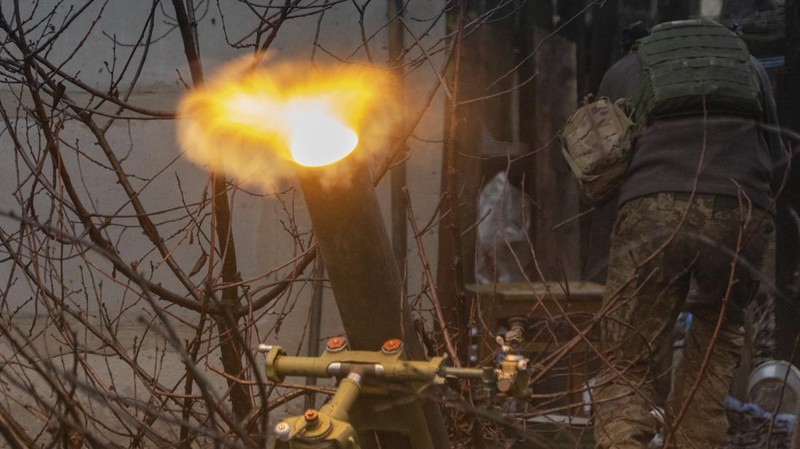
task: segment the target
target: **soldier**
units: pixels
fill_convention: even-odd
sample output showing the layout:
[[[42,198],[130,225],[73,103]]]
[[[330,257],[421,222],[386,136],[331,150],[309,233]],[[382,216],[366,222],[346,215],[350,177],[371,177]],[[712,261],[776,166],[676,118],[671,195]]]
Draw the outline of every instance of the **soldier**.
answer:
[[[744,308],[756,293],[767,244],[773,231],[773,201],[777,167],[784,157],[777,126],[774,101],[766,73],[749,54],[744,43],[732,32],[714,21],[692,20],[659,24],[605,74],[598,95],[632,100],[636,127],[633,158],[620,192],[617,217],[612,232],[605,300],[609,312],[601,319],[604,360],[594,390],[596,447],[601,448],[644,448],[655,435],[659,419],[652,411],[660,405],[655,390],[657,354],[669,352],[672,331],[678,314],[686,305],[693,316],[682,359],[674,372],[674,387],[666,403],[665,441],[675,448],[716,448],[726,435],[727,423],[724,402],[743,344]],[[696,299],[685,305],[692,279],[696,288]]]

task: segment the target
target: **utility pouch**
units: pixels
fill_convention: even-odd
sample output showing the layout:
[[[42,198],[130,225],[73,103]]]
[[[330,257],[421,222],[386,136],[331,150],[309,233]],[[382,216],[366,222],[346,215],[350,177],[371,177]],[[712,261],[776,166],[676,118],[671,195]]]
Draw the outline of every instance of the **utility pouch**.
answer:
[[[615,103],[604,96],[594,101],[586,101],[567,121],[560,135],[563,155],[577,181],[582,194],[589,203],[596,204],[607,200],[614,194],[621,184],[627,171],[632,155],[633,122],[625,111],[624,104],[620,101]]]

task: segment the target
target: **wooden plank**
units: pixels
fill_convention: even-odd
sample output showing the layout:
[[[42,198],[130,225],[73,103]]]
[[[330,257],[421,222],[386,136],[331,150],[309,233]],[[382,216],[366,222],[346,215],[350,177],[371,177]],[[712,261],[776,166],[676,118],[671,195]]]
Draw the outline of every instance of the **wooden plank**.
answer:
[[[601,307],[604,285],[592,282],[574,281],[564,284],[549,282],[517,283],[474,285],[468,285],[467,290],[477,295],[482,310],[489,315],[484,317],[492,322],[513,317],[550,318],[568,313],[580,313],[593,314]]]
[[[564,124],[577,105],[576,56],[575,42],[537,27],[533,32],[533,41],[536,51],[534,55],[536,75],[532,109],[533,117],[522,118],[523,122],[529,123],[527,140],[532,143],[534,154],[531,159],[530,184],[528,190],[532,195],[536,211],[533,223],[534,247],[537,260],[544,278],[539,280],[552,280],[579,279],[581,274],[581,243],[579,223],[575,218],[580,214],[580,197],[574,180],[561,154],[557,136]]]

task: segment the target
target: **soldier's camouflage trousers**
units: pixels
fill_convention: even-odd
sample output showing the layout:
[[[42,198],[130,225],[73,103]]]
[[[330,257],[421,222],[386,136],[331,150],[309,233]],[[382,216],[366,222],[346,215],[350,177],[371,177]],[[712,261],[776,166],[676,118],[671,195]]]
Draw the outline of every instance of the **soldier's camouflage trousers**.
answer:
[[[593,393],[595,436],[598,448],[644,449],[657,431],[658,422],[652,410],[663,405],[656,393],[657,354],[670,353],[672,333],[678,314],[686,306],[693,316],[681,360],[675,370],[674,387],[667,400],[665,432],[670,448],[716,448],[727,433],[727,421],[723,401],[728,391],[743,343],[744,308],[755,295],[767,245],[773,231],[772,216],[764,210],[752,207],[736,198],[724,196],[675,193],[661,193],[629,200],[620,208],[613,230],[604,305],[610,310],[602,320],[603,350],[608,362],[601,367]],[[686,300],[693,277],[696,290],[689,305]]]

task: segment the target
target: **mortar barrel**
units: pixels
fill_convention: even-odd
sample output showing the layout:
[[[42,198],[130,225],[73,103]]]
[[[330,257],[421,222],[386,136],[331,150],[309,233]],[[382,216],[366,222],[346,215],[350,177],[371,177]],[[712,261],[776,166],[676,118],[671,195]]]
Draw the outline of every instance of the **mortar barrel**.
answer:
[[[378,351],[386,340],[397,338],[404,340],[409,356],[418,359],[423,358],[422,350],[413,330],[410,311],[406,307],[401,280],[376,195],[367,167],[355,158],[350,157],[336,163],[334,167],[302,167],[298,176],[316,237],[350,346],[354,350]],[[330,170],[335,170],[339,177],[333,181]]]

